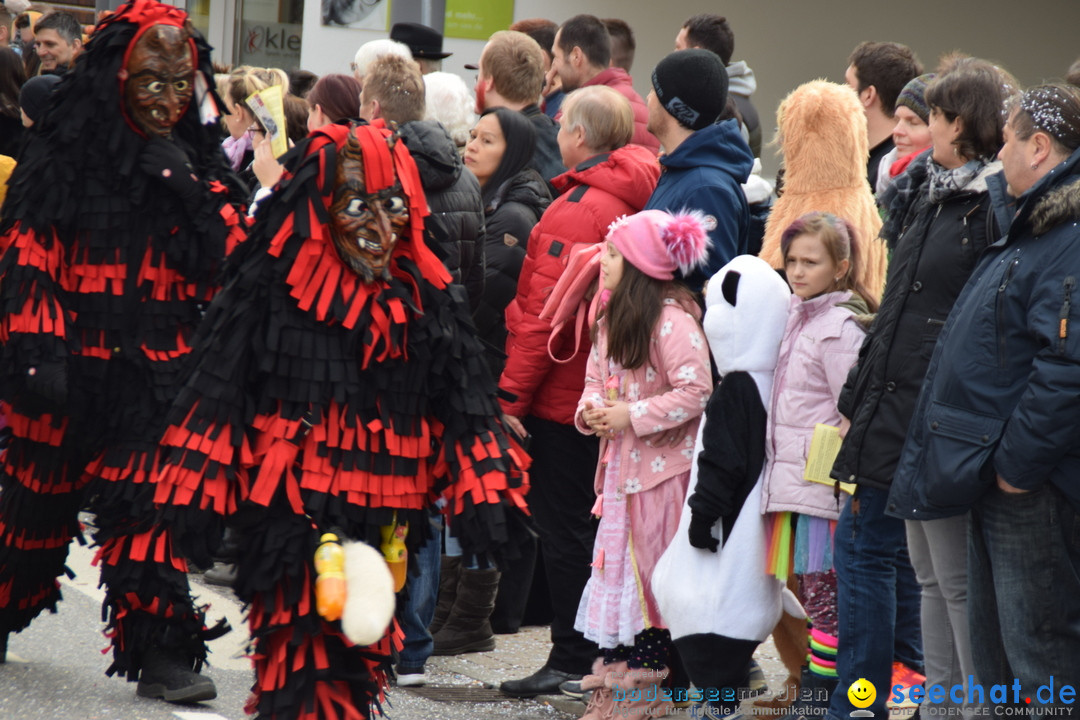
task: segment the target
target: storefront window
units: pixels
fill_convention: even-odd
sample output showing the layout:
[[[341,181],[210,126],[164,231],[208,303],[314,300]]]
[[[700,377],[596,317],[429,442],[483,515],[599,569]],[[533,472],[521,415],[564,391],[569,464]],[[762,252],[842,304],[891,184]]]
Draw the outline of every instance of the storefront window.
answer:
[[[303,0],[240,0],[239,5],[240,18],[236,46],[236,64],[240,64],[287,69],[298,68],[300,63],[302,28]]]

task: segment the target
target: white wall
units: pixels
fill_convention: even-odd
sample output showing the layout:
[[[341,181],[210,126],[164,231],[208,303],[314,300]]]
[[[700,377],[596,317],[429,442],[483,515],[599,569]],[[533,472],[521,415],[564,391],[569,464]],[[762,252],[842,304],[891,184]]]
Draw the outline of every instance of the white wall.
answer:
[[[635,30],[638,46],[633,71],[637,91],[646,95],[652,66],[672,49],[674,38],[683,21],[697,12],[725,13],[736,35],[735,60],[746,60],[756,73],[759,87],[754,97],[768,140],[775,125],[775,110],[783,96],[802,83],[821,76],[842,83],[849,53],[861,40],[888,40],[909,44],[925,64],[932,67],[943,52],[956,49],[997,61],[1016,75],[1026,85],[1061,76],[1080,54],[1077,30],[1080,25],[1080,0],[979,0],[967,3],[954,0],[907,0],[904,4],[853,0],[737,0],[726,3],[707,0],[516,0],[514,18],[547,17],[559,23],[578,12],[589,12],[600,17],[623,17]],[[364,31],[320,27],[319,0],[306,0],[302,66],[317,73],[346,72],[358,45],[385,34]],[[462,74],[471,86],[473,74],[461,66],[478,58],[482,42],[450,39],[445,42],[445,49],[455,54],[443,62],[446,70]],[[776,169],[776,158],[765,150],[766,172]]]
[[[353,60],[356,50],[363,44],[371,40],[388,37],[389,32],[382,32],[321,26],[321,0],[306,0],[304,8],[304,35],[301,56],[301,67],[320,75],[334,72],[349,73],[349,63]],[[461,74],[471,86],[475,73],[464,69],[466,63],[475,63],[484,45],[482,41],[447,38],[444,42],[444,51],[453,53],[443,64],[444,70]],[[394,0],[401,3],[409,0]]]

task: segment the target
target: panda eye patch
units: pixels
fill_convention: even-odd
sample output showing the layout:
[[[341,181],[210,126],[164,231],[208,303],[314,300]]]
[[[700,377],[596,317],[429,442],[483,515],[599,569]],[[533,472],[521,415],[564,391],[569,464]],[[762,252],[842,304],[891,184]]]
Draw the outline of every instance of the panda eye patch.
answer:
[[[732,270],[727,273],[724,278],[721,285],[721,290],[723,298],[733,307],[737,305],[737,296],[738,286],[742,275],[737,271]]]

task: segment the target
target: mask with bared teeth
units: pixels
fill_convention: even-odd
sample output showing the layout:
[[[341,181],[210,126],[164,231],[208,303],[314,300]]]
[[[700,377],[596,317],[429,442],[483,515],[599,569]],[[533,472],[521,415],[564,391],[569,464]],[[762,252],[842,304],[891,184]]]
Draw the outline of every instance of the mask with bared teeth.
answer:
[[[390,264],[394,249],[399,239],[407,230],[410,218],[407,200],[400,182],[396,182],[374,193],[369,193],[366,188],[363,154],[354,137],[350,136],[349,140],[338,155],[333,201],[330,207],[331,221],[331,235],[339,257],[366,282],[390,279]]]

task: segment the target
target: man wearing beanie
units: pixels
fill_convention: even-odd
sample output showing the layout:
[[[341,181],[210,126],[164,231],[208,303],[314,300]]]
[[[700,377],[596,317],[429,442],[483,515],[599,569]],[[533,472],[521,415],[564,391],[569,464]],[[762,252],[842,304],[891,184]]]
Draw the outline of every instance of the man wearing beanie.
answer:
[[[642,210],[658,180],[659,168],[651,151],[630,143],[635,123],[629,102],[612,87],[592,86],[570,92],[565,100],[558,142],[567,171],[553,181],[560,194],[546,210],[530,234],[514,300],[506,307],[506,364],[499,382],[501,404],[508,423],[519,435],[531,437],[531,488],[528,501],[537,529],[553,614],[550,628],[552,648],[544,665],[526,677],[502,682],[499,690],[513,697],[530,697],[563,691],[581,697],[580,679],[590,672],[598,647],[574,627],[582,594],[590,576],[595,533],[591,510],[596,500],[593,484],[599,449],[598,437],[581,434],[574,425],[574,416],[584,388],[586,368],[591,346],[589,330],[576,328],[577,313],[557,330],[540,313],[577,247],[603,243],[612,221]]]
[[[754,157],[740,130],[736,119],[718,121],[727,106],[728,76],[722,61],[715,53],[700,48],[674,51],[658,63],[652,74],[652,90],[648,97],[648,129],[660,141],[665,153],[660,159],[663,170],[660,180],[646,207],[675,213],[684,209],[699,210],[706,214],[711,246],[707,263],[683,278],[693,291],[700,291],[705,281],[736,256],[746,252],[749,211],[742,185],[752,170]]]

